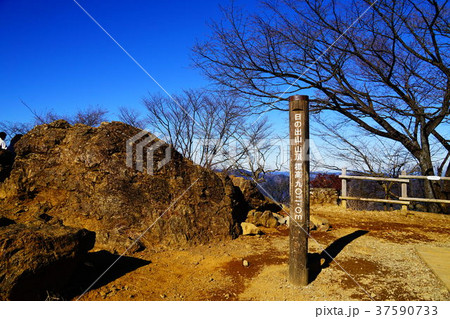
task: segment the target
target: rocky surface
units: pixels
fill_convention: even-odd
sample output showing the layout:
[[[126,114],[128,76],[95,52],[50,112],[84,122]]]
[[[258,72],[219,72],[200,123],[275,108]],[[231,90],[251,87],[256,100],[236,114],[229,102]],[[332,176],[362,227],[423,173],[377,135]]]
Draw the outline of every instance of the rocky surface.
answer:
[[[262,233],[262,231],[255,225],[251,223],[246,222],[242,222],[241,224],[242,230],[242,235],[258,235]]]
[[[265,211],[263,212],[255,210],[252,210],[248,212],[248,213],[246,221],[247,223],[251,223],[257,226],[262,226],[270,228],[273,228],[279,225],[278,219],[275,217],[271,211]]]
[[[277,204],[263,195],[258,188],[256,183],[254,181],[246,179],[242,177],[230,176],[231,179],[235,187],[239,189],[247,206],[247,210],[249,211],[253,210],[264,211],[268,210],[273,212],[277,212],[281,210],[281,207]]]
[[[314,215],[311,215],[310,218],[310,230],[322,231],[326,231],[330,230],[331,226],[328,220],[325,218]]]
[[[328,220],[333,226],[332,232],[312,232],[308,245],[311,259],[327,256],[325,250],[336,260],[330,263],[325,257],[325,263],[312,263],[310,285],[300,288],[288,283],[289,234],[285,226],[263,229],[265,234],[258,236],[239,236],[236,240],[226,241],[219,245],[201,245],[181,250],[170,250],[155,252],[145,250],[135,255],[152,263],[139,268],[97,289],[92,289],[81,300],[115,301],[122,300],[169,300],[173,301],[190,300],[314,300],[378,300],[450,300],[450,294],[447,289],[414,251],[418,245],[428,247],[450,247],[450,215],[393,211],[385,212],[357,211],[345,210],[338,206],[311,206],[311,214]],[[249,267],[244,266],[243,260],[248,260]]]
[[[337,204],[338,196],[338,192],[333,188],[311,188],[310,193],[310,201],[311,205],[324,204],[331,204],[335,205]]]
[[[222,177],[187,160],[174,150],[170,149],[171,161],[151,175],[126,166],[126,141],[140,132],[137,128],[118,122],[104,123],[97,128],[79,124],[72,126],[62,120],[35,127],[16,144],[16,159],[9,177],[0,186],[0,209],[5,217],[20,223],[29,223],[38,220],[46,222],[59,219],[64,225],[96,231],[96,247],[113,252],[122,252],[133,244],[146,229],[151,228],[128,252],[133,252],[148,247],[155,249],[180,246],[238,237],[240,230],[239,223],[244,221],[247,213],[236,189],[229,178]],[[154,162],[158,164],[164,157],[168,145],[164,144],[154,153]],[[255,204],[264,202],[263,198],[255,200]],[[142,142],[146,135],[136,142]],[[145,150],[142,157],[148,156]],[[133,158],[136,163],[136,153]]]
[[[288,222],[289,218],[290,217],[286,216],[276,213],[272,213],[272,214],[277,220],[280,225],[284,225],[286,224],[287,226]]]
[[[59,290],[68,282],[79,262],[83,260],[87,252],[94,246],[95,234],[84,229],[76,229],[68,227],[38,223],[34,225],[12,224],[0,228],[0,300],[44,300],[48,294]]]

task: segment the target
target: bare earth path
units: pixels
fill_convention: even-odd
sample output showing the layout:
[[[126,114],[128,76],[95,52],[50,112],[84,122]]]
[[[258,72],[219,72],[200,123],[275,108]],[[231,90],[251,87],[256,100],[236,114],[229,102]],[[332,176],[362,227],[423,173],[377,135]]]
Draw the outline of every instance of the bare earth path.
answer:
[[[314,206],[311,213],[328,219],[334,228],[328,232],[312,232],[310,241],[311,283],[306,287],[293,287],[287,281],[288,230],[284,226],[277,229],[266,229],[266,234],[260,237],[241,237],[237,239],[178,251],[153,252],[149,248],[133,257],[148,261],[138,268],[118,277],[113,277],[83,296],[81,300],[371,300],[450,300],[449,290],[417,253],[417,247],[440,247],[450,250],[450,216],[413,212],[377,212],[345,211],[336,206]],[[249,262],[249,268],[242,265],[243,258]],[[335,260],[322,253],[324,248]]]

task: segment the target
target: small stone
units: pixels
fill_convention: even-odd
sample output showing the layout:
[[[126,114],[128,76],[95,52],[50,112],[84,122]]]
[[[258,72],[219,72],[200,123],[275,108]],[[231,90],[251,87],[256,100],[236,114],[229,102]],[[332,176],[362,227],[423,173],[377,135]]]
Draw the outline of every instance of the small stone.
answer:
[[[209,280],[210,282],[214,281],[214,278],[210,278]]]
[[[323,266],[325,265],[326,261],[326,259],[325,258],[321,258],[320,261],[320,265]]]
[[[276,213],[272,213],[273,217],[275,217],[280,225],[286,224],[287,222],[287,218],[286,218],[281,215]]]
[[[245,267],[249,267],[249,262],[248,261],[244,259],[243,262],[243,266]]]
[[[166,294],[162,294],[159,296],[163,299],[164,299],[168,296]]]
[[[258,227],[253,224],[245,222],[244,222],[240,224],[242,225],[241,226],[243,233],[241,234],[246,235],[257,235],[261,233],[261,231]]]
[[[331,226],[328,220],[319,216],[311,215],[310,218],[310,230],[324,231],[325,232],[329,230]]]

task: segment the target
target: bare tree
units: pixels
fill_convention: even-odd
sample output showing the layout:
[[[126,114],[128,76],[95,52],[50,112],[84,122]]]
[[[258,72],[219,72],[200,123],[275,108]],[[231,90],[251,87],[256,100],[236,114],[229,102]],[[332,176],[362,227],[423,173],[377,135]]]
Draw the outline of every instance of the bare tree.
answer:
[[[35,114],[35,125],[39,125],[46,124],[53,122],[57,120],[65,120],[71,124],[82,124],[90,126],[98,126],[103,122],[107,121],[106,114],[109,112],[102,108],[97,106],[98,107],[89,107],[83,110],[78,110],[75,115],[66,115],[54,113],[54,111],[49,111],[41,115]]]
[[[35,113],[34,119],[35,121],[35,125],[39,125],[51,123],[57,120],[63,119],[69,122],[71,121],[67,115],[60,115],[53,112],[55,111],[48,111],[45,113],[40,115],[36,115]]]
[[[210,79],[257,102],[262,106],[278,109],[284,109],[277,101],[282,101],[285,107],[287,96],[306,89],[313,89],[316,95],[311,104],[312,108],[320,112],[326,110],[351,121],[372,134],[398,142],[417,159],[422,175],[434,175],[433,167],[435,163],[431,153],[432,143],[438,145],[441,153],[447,154],[450,150],[449,132],[450,80],[450,13],[448,1],[426,0],[397,0],[372,2],[368,0],[338,2],[334,0],[276,1],[263,2],[266,10],[260,14],[246,14],[233,7],[224,11],[223,20],[212,24],[212,35],[205,41],[194,46],[195,62]],[[428,181],[425,185],[428,198],[441,198],[441,190],[438,182]]]
[[[99,106],[90,106],[83,110],[79,110],[73,117],[69,117],[69,122],[72,124],[84,124],[90,126],[98,126],[103,122],[107,121],[106,114],[109,112],[103,108]]]
[[[38,125],[47,124],[62,119],[67,121],[72,124],[76,124],[79,123],[91,126],[97,126],[107,120],[106,115],[109,112],[103,108],[98,106],[94,107],[90,106],[83,110],[79,110],[74,116],[58,114],[51,110],[44,113],[40,113],[33,109],[28,104],[21,100],[22,104],[33,114],[34,121],[28,122],[6,122],[0,123],[0,130],[6,132],[9,138],[11,138],[15,135],[19,134],[24,135],[30,131],[34,126]]]
[[[23,135],[25,134],[32,129],[32,125],[30,123],[14,122],[2,122],[4,123],[0,123],[0,131],[4,131],[7,135],[7,140],[9,140],[14,137],[14,136],[19,134]]]
[[[141,118],[141,114],[135,110],[130,108],[124,107],[120,107],[119,112],[119,118],[122,122],[135,127],[143,129],[146,125],[146,121]]]
[[[209,168],[215,167],[228,160],[224,157],[224,150],[232,137],[242,125],[246,112],[245,108],[232,96],[209,93],[204,90],[187,90],[181,94],[168,97],[159,94],[151,95],[143,101],[149,113],[146,119],[150,129],[159,134],[177,149],[183,156]]]
[[[418,164],[414,157],[400,144],[397,142],[368,134],[347,121],[331,124],[329,121],[326,123],[316,116],[315,122],[321,125],[314,129],[313,135],[321,137],[324,142],[323,149],[326,149],[329,156],[341,165],[344,163],[349,166],[347,172],[361,176],[390,177],[398,177],[402,170],[407,170],[408,174],[417,173],[418,169]],[[372,196],[382,190],[384,194],[384,199],[397,199],[401,196],[398,192],[398,183],[382,181],[374,182],[360,181],[358,182],[352,181],[352,184],[357,184],[357,186],[352,188],[353,196],[360,197]],[[333,164],[321,163],[324,169],[339,170],[342,168]],[[359,208],[365,208],[375,206],[368,203],[358,203]],[[392,205],[384,204],[385,209]],[[365,188],[360,186],[365,184]]]
[[[34,125],[40,125],[50,123],[62,119],[72,124],[84,124],[90,126],[99,126],[102,122],[107,121],[106,114],[109,112],[101,106],[88,106],[86,109],[78,110],[76,114],[72,116],[66,114],[64,115],[55,113],[53,110],[48,111],[42,114],[39,113],[22,100],[21,99],[21,103],[33,114],[34,118]]]
[[[450,201],[450,181],[444,181],[443,185],[444,191],[444,192],[446,195],[447,199],[449,199]],[[446,177],[450,177],[450,165],[448,165],[446,172]],[[450,213],[450,207],[447,207],[447,213]]]
[[[144,103],[149,113],[146,120],[151,130],[160,135],[171,144],[184,156],[205,167],[227,171],[238,170],[258,180],[267,172],[268,168],[267,158],[269,147],[267,139],[270,134],[270,126],[266,119],[258,119],[254,124],[250,117],[249,108],[233,95],[202,90],[186,90],[181,94],[168,97],[157,94],[144,99]]]
[[[372,135],[352,124],[349,120],[336,123],[326,122],[319,117],[315,117],[315,125],[312,135],[319,137],[324,142],[322,149],[327,151],[328,157],[341,165],[346,162],[351,170],[347,171],[362,175],[371,176],[398,177],[403,169],[411,172],[417,172],[418,166],[417,160],[398,142]],[[323,163],[319,163],[322,168],[340,171],[341,167],[335,164]]]
[[[281,170],[281,164],[277,159],[278,152],[276,138],[272,135],[271,127],[266,117],[253,121],[246,123],[238,130],[238,134],[233,137],[235,147],[232,149],[233,153],[228,156],[234,159],[227,162],[228,166],[225,170],[239,170],[240,174],[250,178],[258,183],[266,181],[265,176],[269,173]]]

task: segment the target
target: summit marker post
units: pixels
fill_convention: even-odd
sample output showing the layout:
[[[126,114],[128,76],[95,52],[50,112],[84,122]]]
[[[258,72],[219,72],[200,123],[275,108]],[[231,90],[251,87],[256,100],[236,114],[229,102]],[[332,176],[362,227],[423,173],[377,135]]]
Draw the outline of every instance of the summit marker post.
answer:
[[[310,196],[309,181],[309,97],[305,95],[294,95],[289,97],[289,121],[290,143],[290,219],[289,227],[290,229],[289,236],[290,243],[289,260],[289,280],[293,285],[304,286],[308,284],[308,271],[307,264],[309,225],[309,200]]]

